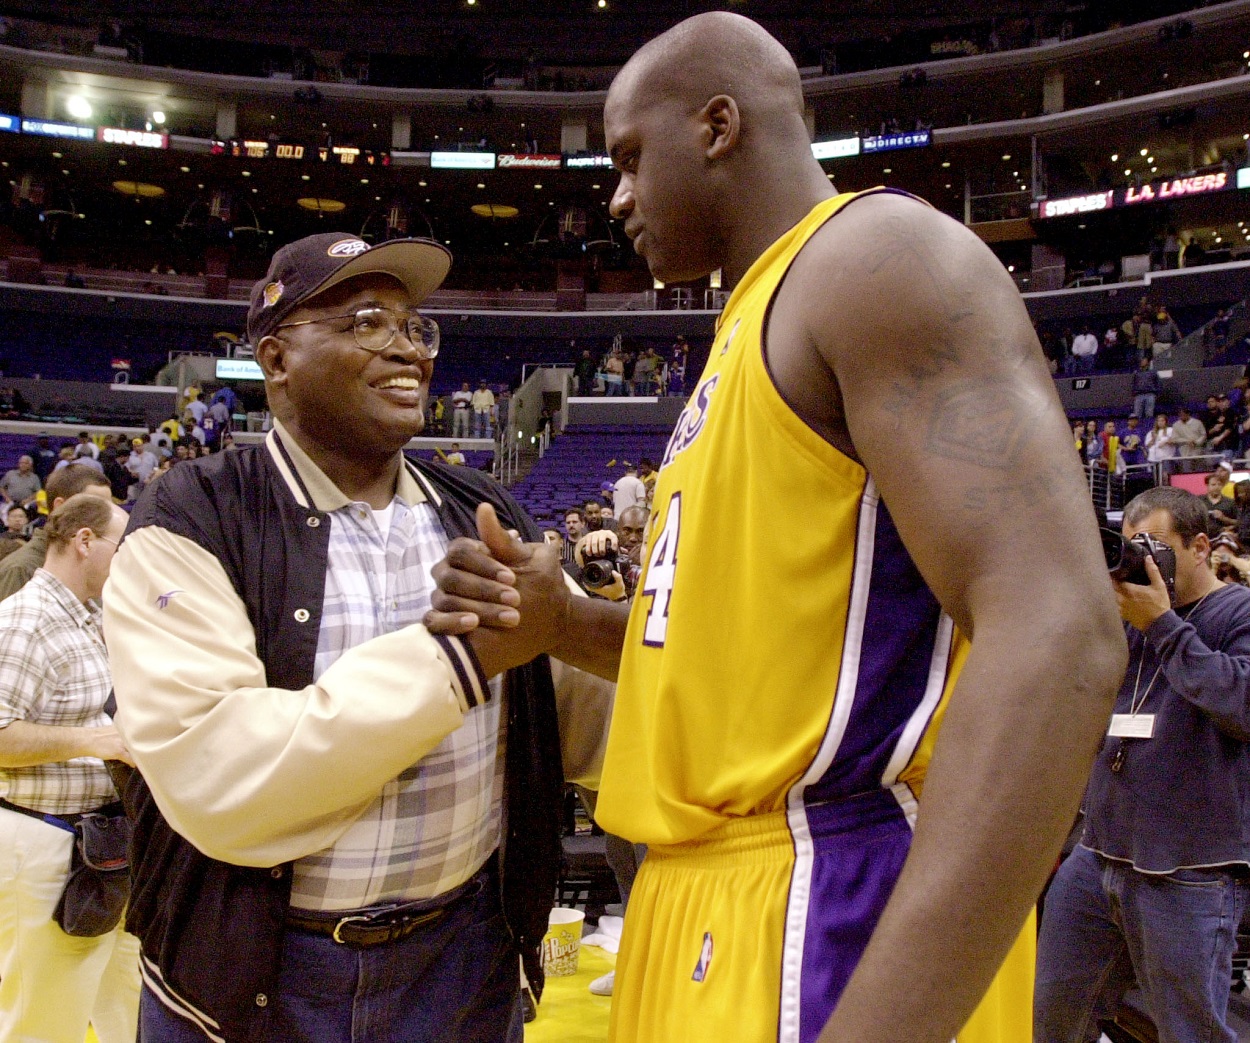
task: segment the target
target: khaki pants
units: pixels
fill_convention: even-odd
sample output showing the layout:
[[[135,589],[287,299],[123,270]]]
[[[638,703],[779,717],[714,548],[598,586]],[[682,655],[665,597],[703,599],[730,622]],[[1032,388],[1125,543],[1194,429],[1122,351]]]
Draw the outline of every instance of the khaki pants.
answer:
[[[137,1033],[140,981],[138,940],[119,928],[99,938],[71,938],[51,920],[68,871],[73,834],[24,815],[0,808],[0,1043],[83,1043],[90,1022],[102,1043],[134,1043]]]

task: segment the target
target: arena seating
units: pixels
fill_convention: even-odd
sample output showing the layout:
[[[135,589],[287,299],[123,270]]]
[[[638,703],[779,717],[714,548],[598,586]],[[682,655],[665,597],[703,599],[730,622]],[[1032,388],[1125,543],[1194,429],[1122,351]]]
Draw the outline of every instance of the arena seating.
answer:
[[[592,499],[599,500],[603,482],[614,482],[625,473],[625,462],[637,463],[640,458],[647,457],[659,466],[670,432],[669,428],[649,428],[618,426],[584,427],[572,426],[552,442],[551,447],[528,475],[513,487],[512,493],[538,522],[545,527],[562,528],[562,512]]]

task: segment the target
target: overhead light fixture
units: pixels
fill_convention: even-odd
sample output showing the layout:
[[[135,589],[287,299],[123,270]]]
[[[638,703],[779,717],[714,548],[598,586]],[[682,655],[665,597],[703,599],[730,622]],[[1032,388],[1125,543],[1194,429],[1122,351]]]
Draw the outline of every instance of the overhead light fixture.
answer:
[[[1005,154],[1001,157],[1003,161],[1010,161],[1011,159],[1011,154]]]
[[[1140,150],[1140,155],[1145,158],[1148,154],[1148,149],[1144,148]]]
[[[250,171],[246,170],[242,170],[241,173],[243,177],[250,177],[251,175]]]
[[[1009,273],[1013,273],[1015,270],[1015,266],[1013,265],[1009,265],[1008,264],[1007,269]]]
[[[310,175],[306,174],[302,174],[304,175],[301,175],[301,179],[305,181],[309,181],[310,179]]]
[[[164,112],[160,110],[154,110],[151,115],[152,122],[156,124],[165,124],[166,116]]]
[[[600,184],[595,183],[597,184],[592,184],[592,189],[597,190],[601,188]]]
[[[305,209],[319,213],[337,213],[346,209],[346,204],[338,200],[327,198],[305,197],[297,200],[299,206]]]
[[[1117,152],[1116,154],[1112,154],[1111,159],[1112,162],[1118,162],[1119,156]]]
[[[77,95],[71,95],[66,102],[66,110],[70,116],[76,119],[86,120],[91,118],[93,112],[92,107],[86,99]]]
[[[479,190],[485,188],[485,184],[481,182],[477,182],[476,186]]]
[[[509,219],[518,216],[519,212],[518,208],[503,204],[479,203],[471,206],[471,211],[478,216],[489,218]]]
[[[1152,166],[1150,169],[1152,173],[1156,173],[1158,168],[1156,167],[1158,166]]]
[[[121,166],[126,166],[128,162],[124,159],[119,159],[118,161],[118,165]]]
[[[420,180],[418,183],[420,187],[427,187],[427,182],[424,180]]]
[[[887,168],[883,168],[883,173],[886,174],[891,174],[892,172],[892,168],[886,167]]]
[[[597,7],[601,10],[606,9],[607,5],[607,0],[597,0]]]
[[[165,195],[165,190],[159,186],[142,182],[118,180],[111,183],[114,190],[122,194],[138,198],[157,198]]]
[[[63,158],[63,153],[57,151],[50,153],[54,159],[59,159]]]
[[[1155,158],[1152,156],[1148,156],[1147,159],[1147,163],[1151,163],[1152,165],[1155,161]]]
[[[544,186],[540,183],[536,183],[534,186],[535,190],[541,190]]]
[[[1126,168],[1124,172],[1125,176],[1131,176],[1132,172],[1130,168]]]
[[[949,161],[945,161],[940,165],[944,168],[948,168],[952,165]]]
[[[180,166],[180,172],[186,173],[190,172],[190,168],[187,166]]]

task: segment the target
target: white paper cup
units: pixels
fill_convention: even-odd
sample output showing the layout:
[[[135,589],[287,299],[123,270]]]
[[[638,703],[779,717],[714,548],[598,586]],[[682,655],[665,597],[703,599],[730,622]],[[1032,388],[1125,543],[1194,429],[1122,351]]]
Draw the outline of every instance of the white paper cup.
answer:
[[[570,976],[576,974],[585,917],[584,911],[558,907],[551,910],[549,917],[549,926],[542,943],[542,960],[546,975],[551,977]]]

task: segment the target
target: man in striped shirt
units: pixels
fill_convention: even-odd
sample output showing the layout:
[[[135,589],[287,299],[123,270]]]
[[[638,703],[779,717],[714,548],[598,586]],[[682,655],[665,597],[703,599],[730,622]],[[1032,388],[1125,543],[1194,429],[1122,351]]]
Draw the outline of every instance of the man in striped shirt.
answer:
[[[119,927],[98,938],[69,937],[54,921],[53,914],[69,871],[74,821],[85,813],[116,804],[118,798],[104,760],[131,761],[125,746],[104,710],[111,688],[109,665],[100,629],[98,600],[127,521],[126,513],[104,499],[80,492],[53,511],[46,526],[48,549],[45,564],[20,591],[0,604],[0,840],[0,1040],[80,1041],[91,1022],[101,1043],[134,1043],[139,995],[138,941]]]

